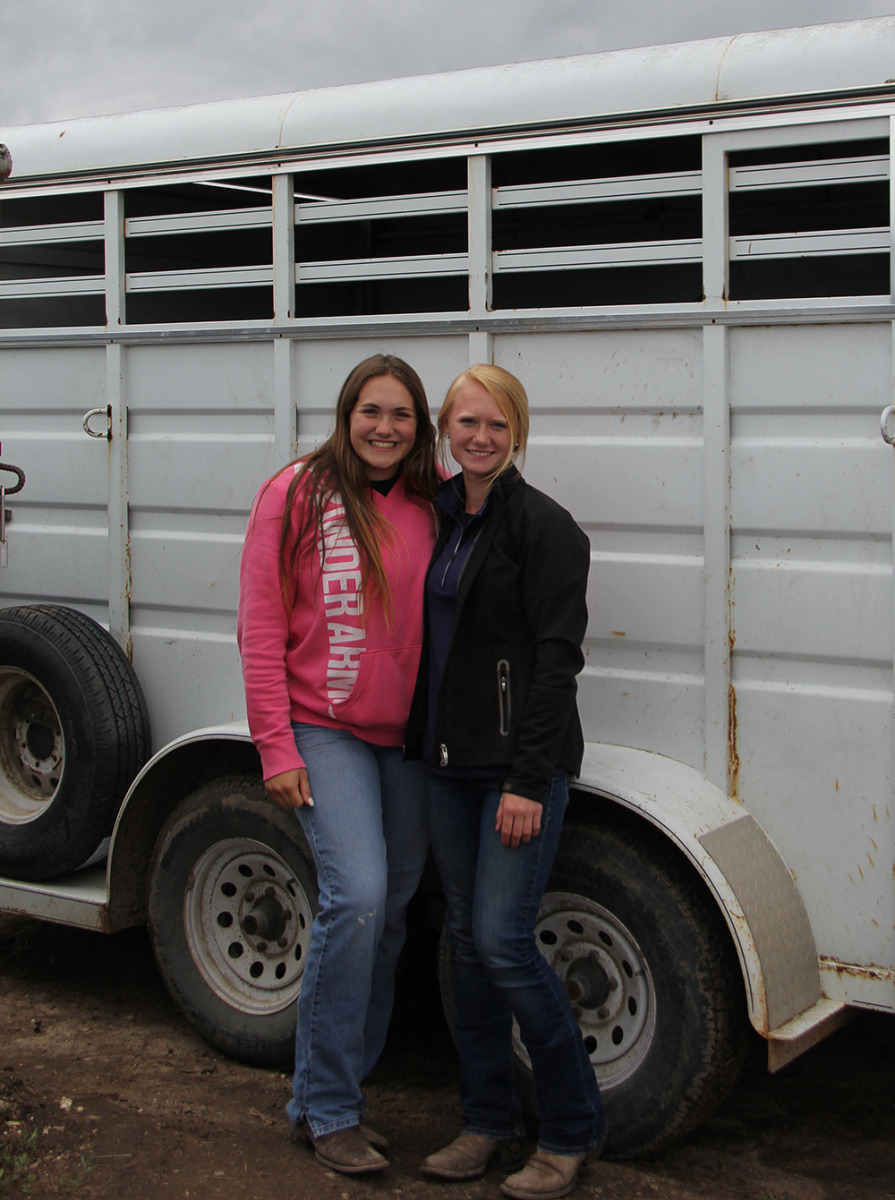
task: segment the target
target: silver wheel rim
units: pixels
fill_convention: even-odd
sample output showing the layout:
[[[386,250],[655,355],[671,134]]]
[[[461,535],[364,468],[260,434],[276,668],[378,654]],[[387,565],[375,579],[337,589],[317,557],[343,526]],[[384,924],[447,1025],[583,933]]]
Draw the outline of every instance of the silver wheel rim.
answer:
[[[610,911],[579,895],[564,893],[545,894],[534,930],[539,949],[558,976],[567,992],[601,1089],[616,1087],[636,1071],[653,1040],[656,1021],[656,1001],[654,985],[644,956],[632,935]],[[521,1059],[531,1065],[517,1027],[514,1023],[514,1048]]]
[[[36,819],[46,812],[56,795],[62,780],[65,758],[65,743],[58,714],[48,694],[33,676],[16,668],[4,667],[0,669],[0,819],[12,824],[24,824]]]
[[[288,864],[265,844],[248,839],[228,839],[215,843],[199,858],[191,874],[184,901],[184,925],[192,958],[208,986],[231,1007],[246,1014],[269,1014],[289,1006],[298,995],[311,935],[313,911],[307,894]]]

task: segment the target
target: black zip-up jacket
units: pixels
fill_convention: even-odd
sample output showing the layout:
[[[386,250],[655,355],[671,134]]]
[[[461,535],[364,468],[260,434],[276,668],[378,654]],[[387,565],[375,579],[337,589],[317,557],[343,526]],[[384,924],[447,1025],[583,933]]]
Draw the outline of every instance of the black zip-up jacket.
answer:
[[[434,761],[451,768],[504,770],[503,790],[543,803],[556,766],[577,775],[583,755],[583,737],[576,704],[577,678],[584,661],[581,646],[587,626],[586,585],[590,559],[589,541],[568,512],[553,500],[527,484],[513,466],[494,481],[482,529],[465,564],[455,604],[450,646],[435,713]],[[421,758],[428,714],[429,631],[427,614],[420,668],[406,733],[405,750],[407,758]],[[444,520],[433,555],[434,563],[448,538],[453,522]],[[454,486],[449,479],[441,489]]]

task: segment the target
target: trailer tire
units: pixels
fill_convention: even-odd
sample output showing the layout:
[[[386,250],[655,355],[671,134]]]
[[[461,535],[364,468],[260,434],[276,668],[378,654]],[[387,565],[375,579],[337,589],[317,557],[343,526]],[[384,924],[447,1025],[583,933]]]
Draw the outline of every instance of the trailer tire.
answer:
[[[314,863],[295,815],[279,809],[267,795],[260,779],[252,775],[215,779],[192,792],[175,809],[158,836],[149,871],[148,915],[150,935],[158,966],[175,1004],[203,1037],[216,1048],[241,1061],[260,1066],[283,1066],[293,1062],[297,999],[318,901]]]
[[[18,879],[39,880],[69,872],[86,862],[108,836],[128,787],[148,757],[150,748],[149,718],[140,685],[129,661],[111,635],[85,614],[61,605],[34,605],[0,610],[0,872]]]
[[[630,834],[608,825],[598,828],[568,825],[535,923],[538,946],[565,985],[597,1077],[610,1128],[603,1156],[618,1159],[653,1154],[691,1131],[717,1107],[735,1084],[745,1055],[747,1026],[741,977],[721,917],[657,837],[634,845]],[[513,1039],[519,1083],[529,1130],[537,1130],[537,1107],[528,1054],[514,1025]],[[441,989],[446,1015],[452,1031],[455,1007],[447,942],[443,936],[440,958]]]

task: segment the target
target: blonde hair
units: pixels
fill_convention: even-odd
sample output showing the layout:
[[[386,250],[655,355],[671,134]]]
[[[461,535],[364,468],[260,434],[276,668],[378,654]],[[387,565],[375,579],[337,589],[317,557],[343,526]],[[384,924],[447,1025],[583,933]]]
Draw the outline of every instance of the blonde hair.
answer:
[[[449,387],[437,418],[438,448],[443,462],[447,464],[447,422],[459,391],[466,382],[471,380],[484,387],[496,404],[507,421],[511,436],[511,444],[503,461],[491,474],[487,481],[490,488],[496,478],[513,463],[524,463],[530,425],[528,397],[522,384],[513,374],[501,367],[490,364],[479,363],[471,366],[454,380]]]

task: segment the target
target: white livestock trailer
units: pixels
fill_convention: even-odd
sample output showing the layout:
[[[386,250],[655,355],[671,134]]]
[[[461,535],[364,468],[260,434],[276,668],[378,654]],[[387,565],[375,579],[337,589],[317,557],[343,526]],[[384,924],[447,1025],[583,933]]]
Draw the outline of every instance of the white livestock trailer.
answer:
[[[893,274],[890,165],[895,99],[895,17],[254,99],[0,130],[13,164],[0,189],[0,437],[8,495],[0,494],[0,903],[6,910],[109,932],[148,921],[162,973],[183,1011],[215,1045],[256,1062],[286,1058],[315,898],[314,874],[294,823],[265,801],[246,724],[234,628],[239,553],[249,504],[261,481],[325,434],[340,381],[357,360],[379,349],[405,356],[421,373],[434,405],[467,363],[491,359],[522,377],[534,404],[527,477],[571,509],[592,542],[590,617],[579,700],[589,747],[538,930],[543,951],[567,986],[613,1122],[616,1155],[652,1149],[695,1125],[732,1083],[748,1019],[767,1040],[775,1069],[861,1008],[895,1009],[893,839]]]

